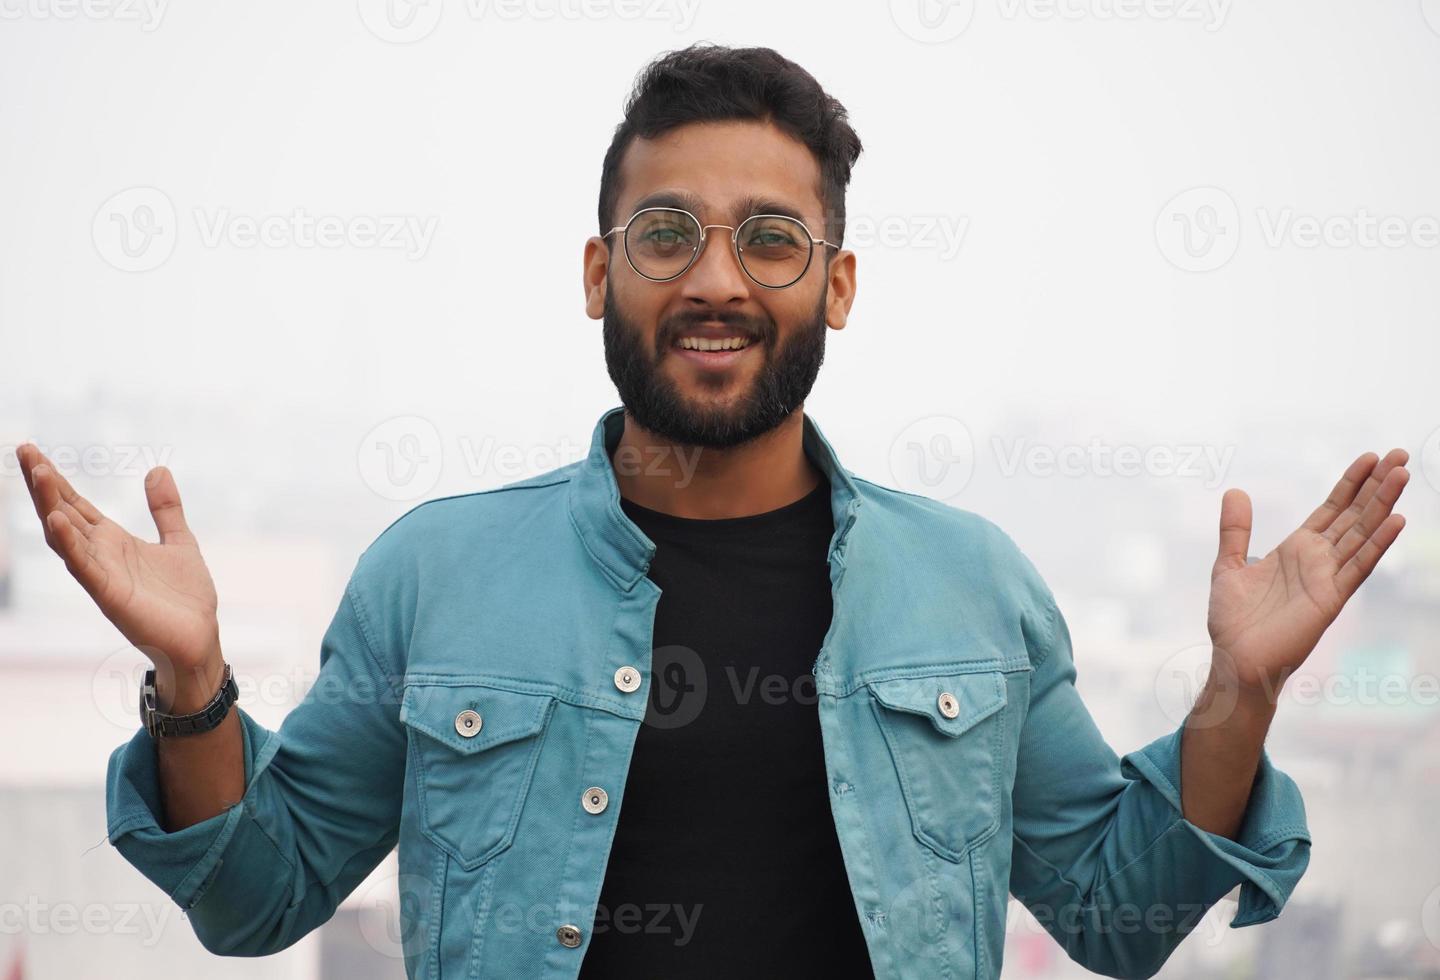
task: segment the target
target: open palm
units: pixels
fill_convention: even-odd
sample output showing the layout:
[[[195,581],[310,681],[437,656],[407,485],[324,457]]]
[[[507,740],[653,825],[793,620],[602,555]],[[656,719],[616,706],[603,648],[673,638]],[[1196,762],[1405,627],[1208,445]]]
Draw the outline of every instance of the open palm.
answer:
[[[201,667],[218,648],[217,598],[212,578],[184,518],[177,489],[168,468],[155,467],[146,474],[145,485],[148,505],[160,536],[158,544],[140,539],[108,518],[80,494],[34,445],[25,443],[15,451],[49,546],[64,560],[66,567],[120,632],[159,667],[168,665],[178,670]]]
[[[1231,489],[1222,499],[1219,553],[1213,568],[1208,624],[1215,655],[1234,672],[1235,680],[1273,695],[1315,647],[1324,632],[1403,528],[1404,517],[1390,512],[1408,480],[1407,452],[1396,448],[1380,461],[1373,452],[1362,454],[1347,469],[1324,503],[1262,560],[1247,564],[1252,519],[1250,500],[1243,490]]]

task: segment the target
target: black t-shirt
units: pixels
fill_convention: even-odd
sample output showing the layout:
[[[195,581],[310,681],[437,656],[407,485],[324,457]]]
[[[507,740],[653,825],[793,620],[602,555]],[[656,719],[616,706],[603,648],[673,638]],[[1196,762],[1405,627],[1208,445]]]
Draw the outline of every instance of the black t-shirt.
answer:
[[[833,613],[827,554],[834,529],[826,478],[810,494],[779,509],[734,519],[679,518],[621,499],[622,509],[657,546],[648,575],[662,591],[655,619],[651,697],[637,738],[591,941],[580,972],[582,980],[682,980],[823,976],[831,980],[874,979],[833,823],[812,669]]]

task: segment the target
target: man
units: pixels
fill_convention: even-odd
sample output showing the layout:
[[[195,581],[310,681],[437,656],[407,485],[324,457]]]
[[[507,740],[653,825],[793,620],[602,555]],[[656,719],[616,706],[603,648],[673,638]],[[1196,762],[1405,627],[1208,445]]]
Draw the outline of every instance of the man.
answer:
[[[861,147],[841,108],[803,69],[768,49],[698,46],[664,55],[642,73],[603,166],[597,235],[584,246],[586,312],[603,320],[607,365],[624,404],[601,415],[586,459],[502,488],[430,501],[397,520],[362,554],[322,645],[318,683],[275,733],[232,704],[210,581],[168,470],[155,468],[145,484],[160,543],[135,539],[99,513],[27,444],[18,453],[49,542],[119,630],[156,663],[141,730],[110,757],[109,839],[184,909],[202,944],[221,955],[260,956],[286,947],[319,925],[392,848],[398,846],[405,969],[411,977],[998,977],[1008,892],[1020,897],[1073,959],[1106,976],[1150,977],[1214,902],[1239,884],[1238,928],[1276,917],[1308,864],[1310,840],[1300,793],[1262,748],[1281,688],[1404,526],[1391,511],[1408,477],[1404,451],[1358,457],[1315,513],[1263,559],[1246,562],[1252,513],[1243,491],[1224,494],[1209,616],[1214,669],[1184,726],[1119,759],[1102,739],[1077,693],[1069,632],[1047,586],[1009,537],[979,515],[877,485],[848,471],[802,407],[820,368],[827,329],[843,329],[855,295],[856,255],[844,249],[844,190]]]

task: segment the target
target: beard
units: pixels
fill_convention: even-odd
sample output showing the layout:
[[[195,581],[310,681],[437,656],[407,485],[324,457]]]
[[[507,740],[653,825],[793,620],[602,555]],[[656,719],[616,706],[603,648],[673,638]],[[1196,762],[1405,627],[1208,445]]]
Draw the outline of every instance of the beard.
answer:
[[[613,303],[614,290],[607,288],[604,303],[603,335],[607,369],[628,414],[645,430],[680,445],[721,449],[737,446],[774,429],[802,405],[814,384],[823,361],[827,327],[825,317],[827,286],[810,318],[795,328],[787,342],[781,344],[773,321],[706,313],[688,319],[722,321],[748,334],[764,359],[754,382],[727,407],[702,408],[689,402],[674,381],[659,370],[659,358],[672,352],[674,336],[690,322],[683,316],[662,322],[653,347],[639,327],[625,318]]]

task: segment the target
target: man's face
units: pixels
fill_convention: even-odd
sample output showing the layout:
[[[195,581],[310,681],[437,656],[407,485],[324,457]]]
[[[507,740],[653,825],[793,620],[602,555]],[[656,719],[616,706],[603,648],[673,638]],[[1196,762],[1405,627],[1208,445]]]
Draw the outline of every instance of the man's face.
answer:
[[[817,245],[805,274],[787,289],[767,289],[748,277],[737,261],[726,228],[709,228],[701,255],[679,279],[658,284],[637,274],[626,261],[620,234],[612,235],[613,252],[597,236],[586,244],[587,313],[603,316],[606,365],[623,403],[643,428],[681,444],[721,448],[738,445],[774,428],[801,407],[815,380],[823,357],[827,322],[843,327],[853,288],[853,256]],[[817,239],[829,232],[817,193],[820,168],[807,148],[767,123],[735,122],[689,124],[653,140],[634,140],[621,163],[620,199],[612,224],[623,225],[638,208],[659,205],[686,208],[705,224],[739,225],[750,213],[773,211],[765,202],[795,211]],[[682,338],[731,336],[746,341],[744,349],[716,353],[682,349]]]

